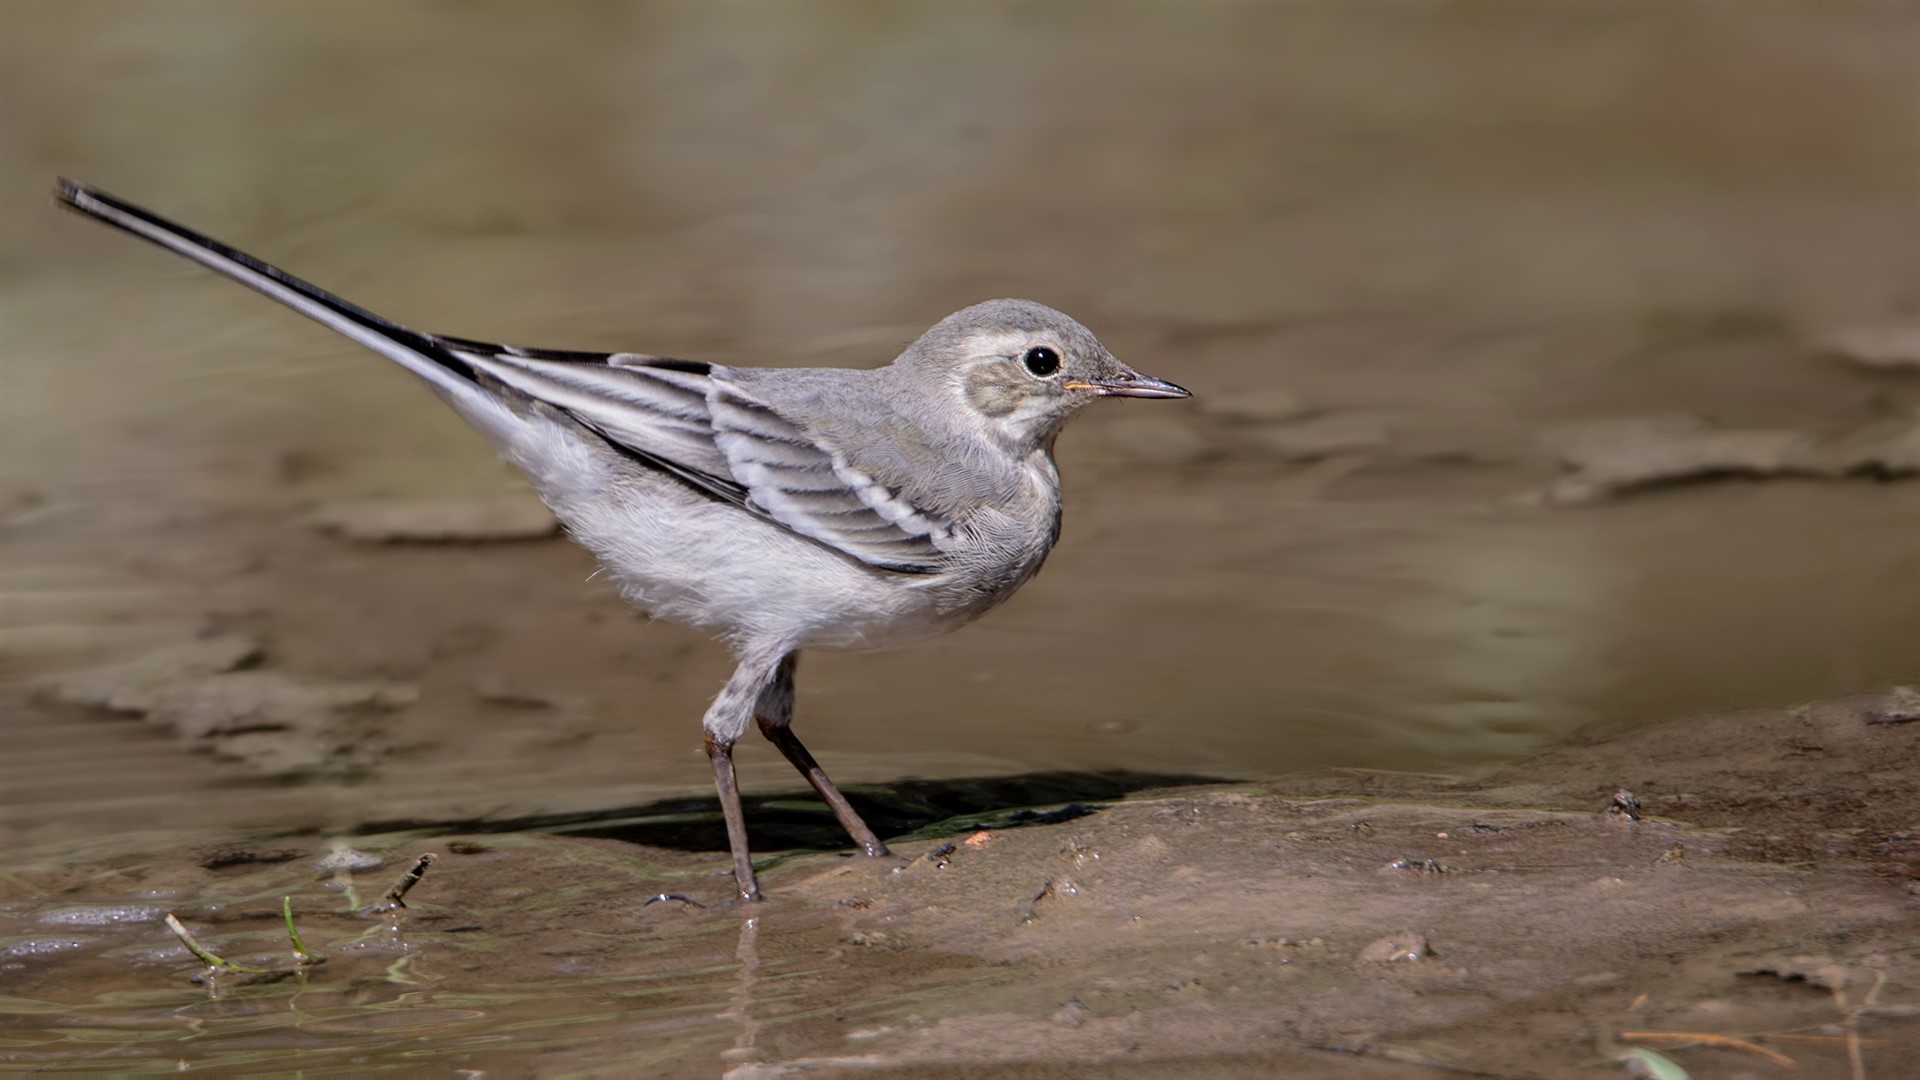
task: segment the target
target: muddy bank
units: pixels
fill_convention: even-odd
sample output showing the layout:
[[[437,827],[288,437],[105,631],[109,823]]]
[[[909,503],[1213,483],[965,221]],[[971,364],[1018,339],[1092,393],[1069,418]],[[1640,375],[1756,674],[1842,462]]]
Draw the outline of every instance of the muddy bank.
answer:
[[[10,855],[0,877],[0,1062],[10,1067],[463,1068],[502,1074],[805,1076],[1563,1076],[1639,1048],[1658,1050],[1702,1076],[1769,1076],[1791,1058],[1803,1076],[1899,1076],[1920,1053],[1920,731],[1910,699],[1895,696],[1684,720],[1538,757],[1476,778],[1373,773],[1133,791],[1107,802],[944,820],[899,843],[890,863],[826,853],[767,853],[764,905],[733,907],[718,831],[680,849],[543,831],[452,832],[459,824],[359,836],[152,834]],[[329,959],[295,980],[193,984],[206,971],[159,924],[171,910],[218,952],[268,967],[288,965],[281,897],[288,896],[307,945]],[[421,851],[441,854],[402,912],[355,916]],[[333,847],[384,859],[357,871],[319,867]],[[687,823],[711,826],[713,806],[706,800],[680,808]]]

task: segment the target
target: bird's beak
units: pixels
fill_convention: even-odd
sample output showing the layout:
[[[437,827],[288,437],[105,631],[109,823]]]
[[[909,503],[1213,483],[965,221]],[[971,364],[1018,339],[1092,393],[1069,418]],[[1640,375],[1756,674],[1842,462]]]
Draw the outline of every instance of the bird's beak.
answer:
[[[1143,375],[1131,373],[1120,377],[1088,380],[1077,380],[1065,382],[1063,388],[1069,390],[1092,390],[1103,396],[1171,399],[1186,398],[1192,395],[1189,391],[1173,383]]]

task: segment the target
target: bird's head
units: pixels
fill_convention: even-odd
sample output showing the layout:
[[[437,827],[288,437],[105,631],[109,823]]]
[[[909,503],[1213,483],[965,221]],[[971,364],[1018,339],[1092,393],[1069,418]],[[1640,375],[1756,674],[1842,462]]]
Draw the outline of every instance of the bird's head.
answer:
[[[1005,299],[979,303],[945,318],[910,345],[895,364],[929,391],[956,396],[971,418],[1010,450],[1019,454],[1049,445],[1067,418],[1099,397],[1184,398],[1191,394],[1177,385],[1141,374],[1119,361],[1080,323],[1052,308],[1027,300]]]

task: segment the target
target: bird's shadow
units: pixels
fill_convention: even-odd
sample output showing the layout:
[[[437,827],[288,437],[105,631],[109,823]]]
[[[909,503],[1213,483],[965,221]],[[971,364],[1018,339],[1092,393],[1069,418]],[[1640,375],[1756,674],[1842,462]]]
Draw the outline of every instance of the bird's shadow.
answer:
[[[906,780],[890,784],[848,786],[842,791],[875,833],[890,841],[936,838],[975,831],[1062,822],[1097,812],[1101,803],[1118,800],[1138,791],[1219,783],[1219,778],[1195,775],[1116,771],[1087,772],[1055,771],[1012,776],[939,780]],[[392,820],[366,823],[360,832],[502,833],[534,831],[605,838],[667,849],[701,852],[727,852],[729,844],[716,798],[688,797],[588,812],[463,821]],[[756,852],[844,850],[851,842],[827,808],[811,791],[742,796]]]

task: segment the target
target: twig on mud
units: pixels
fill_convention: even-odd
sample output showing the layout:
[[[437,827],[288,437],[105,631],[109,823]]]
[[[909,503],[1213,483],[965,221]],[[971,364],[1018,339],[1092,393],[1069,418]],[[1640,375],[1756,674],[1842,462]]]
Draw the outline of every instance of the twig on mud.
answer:
[[[297,963],[303,966],[312,966],[324,962],[325,958],[311,952],[305,946],[296,928],[291,911],[291,895],[283,896],[283,917],[289,938],[295,954]]]
[[[420,855],[413,866],[396,881],[387,891],[380,902],[367,909],[367,914],[375,914],[405,908],[404,896],[421,880],[427,869],[438,858],[433,852]]]
[[[1741,1051],[1761,1057],[1776,1065],[1792,1068],[1799,1068],[1799,1063],[1788,1056],[1738,1037],[1704,1032],[1676,1032],[1645,1030],[1619,1032],[1617,1039],[1629,1042],[1661,1041],[1691,1043]]]
[[[295,954],[295,966],[290,969],[263,968],[239,963],[217,955],[200,943],[177,917],[170,912],[165,915],[164,922],[167,927],[196,958],[217,971],[227,972],[248,977],[241,982],[273,981],[302,973],[307,969],[325,962],[325,958],[306,949],[292,918],[290,896],[284,896],[282,912],[289,938]]]
[[[1876,980],[1874,986],[1867,992],[1860,1006],[1849,1009],[1843,1021],[1852,1080],[1865,1080],[1864,1060],[1861,1052],[1862,1044],[1858,1031],[1859,1018],[1863,1010],[1877,1004],[1878,996],[1886,981],[1885,970],[1875,970]],[[1836,988],[1835,993],[1837,1001],[1842,1007],[1846,1006],[1844,990]]]
[[[1755,1037],[1769,1041],[1790,1041],[1821,1045],[1845,1044],[1848,1040],[1845,1036],[1793,1033],[1769,1033]],[[1888,1041],[1884,1039],[1862,1039],[1858,1041],[1864,1046],[1884,1046]]]
[[[180,920],[170,912],[164,916],[164,924],[192,954],[210,967],[245,974],[269,974],[268,969],[239,964],[221,957],[202,946]]]

